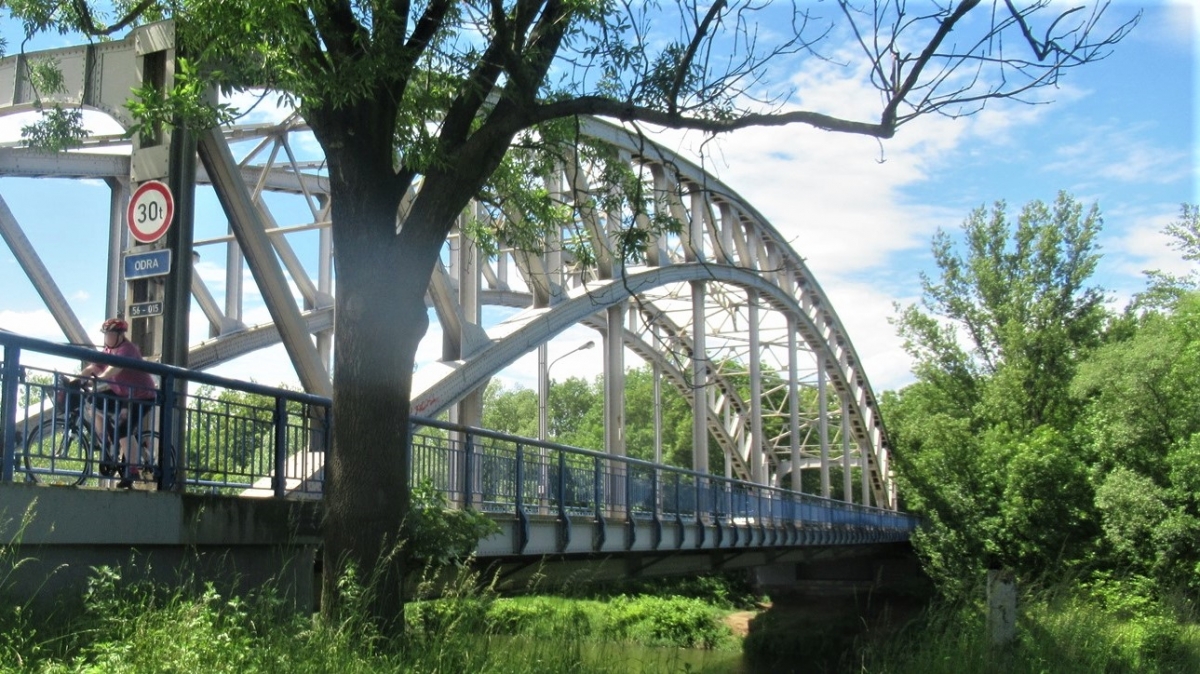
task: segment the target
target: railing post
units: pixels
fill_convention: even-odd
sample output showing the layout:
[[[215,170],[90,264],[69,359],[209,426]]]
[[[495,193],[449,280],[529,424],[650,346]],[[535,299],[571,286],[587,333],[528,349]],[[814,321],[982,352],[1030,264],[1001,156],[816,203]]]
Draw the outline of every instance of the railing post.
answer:
[[[275,401],[273,420],[274,436],[274,476],[272,483],[275,498],[284,498],[286,494],[286,467],[287,445],[287,424],[288,414],[286,406],[287,402],[282,396],[276,396]]]
[[[680,495],[681,487],[680,481],[681,477],[681,473],[674,472],[675,490],[674,509],[677,535],[676,548],[682,549],[684,541],[684,526],[682,518]]]
[[[737,505],[736,504],[736,485],[730,483],[725,485],[726,494],[725,498],[728,523],[728,527],[730,530],[731,546],[736,547],[738,539],[738,528],[736,520]]]
[[[557,495],[559,524],[558,539],[558,552],[565,552],[570,542],[571,526],[565,503],[566,467],[565,454],[561,449],[557,451],[558,459],[558,474],[555,487]]]
[[[523,554],[529,540],[529,523],[524,506],[524,445],[518,442],[516,446],[516,474],[515,497],[515,513],[518,525],[517,538],[517,554]]]
[[[657,550],[661,544],[662,534],[661,509],[659,479],[659,467],[655,466],[651,472],[652,525],[652,540],[651,545],[652,549]]]
[[[724,496],[725,491],[728,486],[727,482],[720,482],[718,487],[714,487],[711,500],[713,511],[712,511],[715,532],[713,548],[721,548],[724,538],[724,534],[721,519]]]
[[[468,432],[463,447],[464,456],[463,459],[463,483],[462,487],[463,499],[463,508],[470,508],[473,506],[474,458],[474,435]]]
[[[162,407],[160,414],[160,437],[158,462],[160,467],[158,490],[183,491],[183,481],[178,478],[186,468],[183,465],[183,458],[187,454],[176,440],[183,438],[183,434],[177,432],[174,410],[177,403],[176,378],[172,373],[163,376],[161,381]]]
[[[594,520],[595,524],[595,533],[593,539],[593,547],[595,551],[599,551],[603,548],[606,538],[604,511],[603,474],[603,461],[597,457],[593,459]]]
[[[0,456],[0,481],[9,483],[13,480],[16,450],[16,413],[18,392],[20,360],[20,348],[6,344],[4,354],[0,399],[4,402],[0,413],[0,427],[3,431],[3,435]]]
[[[636,526],[633,514],[633,495],[632,491],[633,473],[630,469],[629,465],[624,463],[618,463],[617,465],[622,467],[623,471],[623,479],[625,508],[626,530],[626,537],[625,544],[626,550],[631,550],[636,542]]]

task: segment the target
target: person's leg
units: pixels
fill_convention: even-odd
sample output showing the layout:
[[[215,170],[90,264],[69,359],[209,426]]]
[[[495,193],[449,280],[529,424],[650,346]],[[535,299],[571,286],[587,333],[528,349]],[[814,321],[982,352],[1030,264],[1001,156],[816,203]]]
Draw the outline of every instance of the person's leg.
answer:
[[[121,426],[120,441],[123,455],[126,459],[125,476],[120,486],[130,488],[133,482],[140,479],[143,467],[152,464],[154,457],[145,455],[153,447],[144,447],[142,443],[143,438],[148,436],[151,417],[147,412],[153,407],[153,400],[123,400],[123,422]]]

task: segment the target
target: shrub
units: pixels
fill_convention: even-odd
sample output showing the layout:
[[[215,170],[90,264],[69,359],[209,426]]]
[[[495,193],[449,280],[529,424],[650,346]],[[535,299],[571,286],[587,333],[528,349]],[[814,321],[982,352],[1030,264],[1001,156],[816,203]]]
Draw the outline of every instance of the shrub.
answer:
[[[611,600],[609,618],[604,631],[610,638],[630,640],[653,646],[691,647],[713,649],[731,640],[731,632],[721,621],[718,611],[698,600],[680,597],[644,597],[618,597]]]

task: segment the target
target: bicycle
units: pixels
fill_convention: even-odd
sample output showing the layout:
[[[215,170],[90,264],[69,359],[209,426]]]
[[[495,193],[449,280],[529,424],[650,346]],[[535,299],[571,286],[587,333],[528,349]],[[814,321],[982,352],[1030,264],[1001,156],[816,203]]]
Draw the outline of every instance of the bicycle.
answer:
[[[57,373],[55,384],[50,389],[53,393],[53,407],[48,418],[27,435],[24,445],[23,463],[27,482],[64,485],[80,485],[93,476],[105,478],[125,477],[128,471],[128,457],[119,454],[119,438],[128,436],[131,444],[136,434],[138,453],[145,465],[140,472],[140,480],[155,479],[160,473],[158,461],[159,434],[154,428],[152,413],[156,402],[134,400],[128,409],[141,411],[141,422],[131,429],[130,419],[120,419],[105,408],[109,402],[101,403],[105,426],[103,434],[96,429],[92,416],[97,402],[85,381]],[[92,469],[94,463],[98,463],[96,473]]]

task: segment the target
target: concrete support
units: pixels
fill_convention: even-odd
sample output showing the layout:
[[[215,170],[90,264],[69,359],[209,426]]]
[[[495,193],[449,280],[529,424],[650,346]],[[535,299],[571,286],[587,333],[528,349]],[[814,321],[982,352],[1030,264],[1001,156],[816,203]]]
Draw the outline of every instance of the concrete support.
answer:
[[[481,309],[479,297],[480,274],[478,260],[478,248],[470,238],[460,235],[457,256],[457,263],[455,271],[457,271],[458,298],[462,316],[461,333],[457,338],[460,349],[459,358],[469,357],[474,344],[468,337],[467,332],[476,328],[481,323]],[[471,392],[456,405],[457,414],[453,415],[458,422],[470,426],[480,426],[482,422],[483,395],[486,382]]]
[[[49,610],[64,598],[80,598],[97,566],[122,568],[124,577],[153,581],[174,588],[181,582],[210,581],[223,593],[238,594],[269,586],[285,603],[304,615],[314,611],[314,562],[320,542],[320,503],[316,501],[237,498],[163,492],[127,492],[99,489],[50,489],[17,483],[0,485],[0,511],[7,514],[0,522],[0,540],[15,542],[6,552],[21,563],[5,573],[5,597]],[[24,513],[32,515],[27,525],[21,520]]]
[[[1014,575],[1011,570],[998,570],[992,569],[987,572],[988,631],[991,644],[995,647],[1007,647],[1015,641],[1016,635],[1017,603],[1017,589]]]
[[[625,302],[606,308],[607,326],[603,341],[605,352],[604,362],[605,450],[612,456],[626,456],[624,425],[624,322]]]

